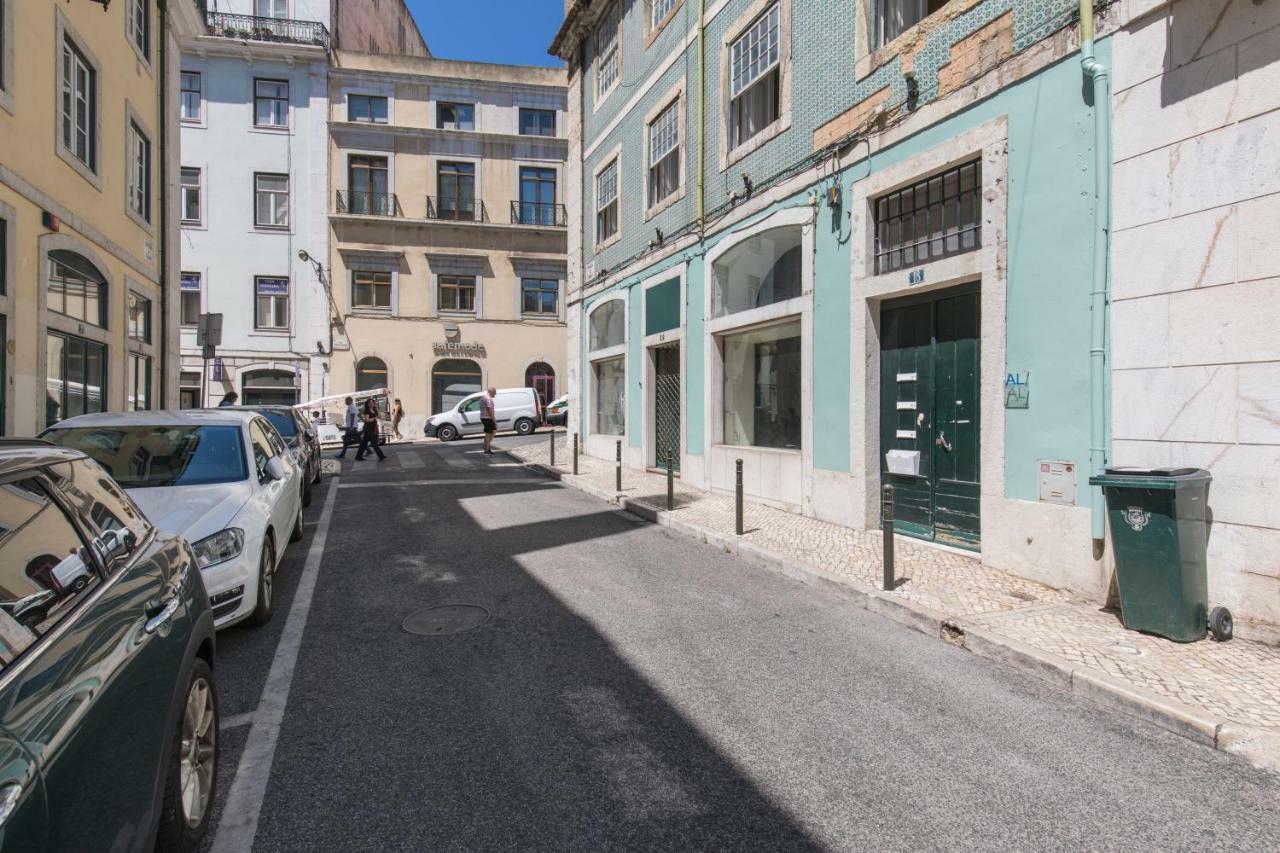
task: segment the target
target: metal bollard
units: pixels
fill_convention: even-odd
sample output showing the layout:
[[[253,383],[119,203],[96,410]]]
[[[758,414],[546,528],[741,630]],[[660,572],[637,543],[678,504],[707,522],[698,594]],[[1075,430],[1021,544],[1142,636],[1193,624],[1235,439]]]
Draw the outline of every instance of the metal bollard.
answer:
[[[673,462],[673,455],[669,453],[667,457],[666,479],[667,489],[667,510],[674,510]]]
[[[577,476],[579,472],[578,465],[579,443],[579,436],[575,433],[573,437],[573,475]]]
[[[615,489],[618,493],[622,491],[622,447],[621,440],[616,441],[616,468]]]
[[[883,591],[893,591],[895,584],[894,544],[894,487],[890,484],[885,484],[882,490],[882,525],[883,551]]]
[[[735,531],[738,536],[743,535],[744,529],[743,492],[743,461],[737,458],[736,463],[735,506]]]
[[[555,434],[554,429],[552,429],[549,436],[550,440],[550,466],[555,467]]]

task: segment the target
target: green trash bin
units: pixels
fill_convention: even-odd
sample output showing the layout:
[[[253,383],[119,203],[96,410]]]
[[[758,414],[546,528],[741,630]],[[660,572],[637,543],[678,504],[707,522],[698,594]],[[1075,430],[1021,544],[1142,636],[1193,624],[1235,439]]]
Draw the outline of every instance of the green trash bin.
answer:
[[[1108,468],[1104,474],[1091,477],[1089,483],[1103,488],[1106,499],[1124,626],[1129,629],[1159,635],[1178,642],[1203,640],[1208,626],[1218,640],[1230,637],[1230,614],[1222,607],[1208,613],[1206,556],[1208,532],[1207,495],[1212,476],[1207,470],[1192,468]]]

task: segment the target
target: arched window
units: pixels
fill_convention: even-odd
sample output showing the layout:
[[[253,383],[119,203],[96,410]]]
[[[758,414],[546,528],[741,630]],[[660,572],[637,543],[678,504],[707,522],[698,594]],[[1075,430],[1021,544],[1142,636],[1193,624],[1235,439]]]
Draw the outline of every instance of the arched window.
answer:
[[[623,344],[625,340],[625,314],[623,301],[619,299],[612,299],[602,304],[591,313],[589,323],[589,349],[595,351]]]
[[[78,253],[65,250],[53,250],[47,253],[50,267],[47,300],[47,309],[80,321],[105,328],[108,301],[106,279],[93,263]]]
[[[452,408],[465,397],[482,390],[482,371],[475,361],[464,359],[444,359],[436,362],[432,370],[432,413],[439,413]]]
[[[356,392],[387,388],[388,372],[386,364],[381,358],[369,356],[359,360],[356,369]]]
[[[299,402],[294,373],[288,371],[272,370],[260,370],[245,373],[242,380],[241,403],[245,405],[294,405]]]
[[[802,230],[797,226],[788,226],[769,230],[746,239],[714,263],[714,291],[713,316],[719,317],[784,301],[801,296]]]
[[[527,368],[525,376],[525,385],[534,389],[539,394],[544,407],[556,398],[554,369],[548,364],[544,362],[535,362]]]

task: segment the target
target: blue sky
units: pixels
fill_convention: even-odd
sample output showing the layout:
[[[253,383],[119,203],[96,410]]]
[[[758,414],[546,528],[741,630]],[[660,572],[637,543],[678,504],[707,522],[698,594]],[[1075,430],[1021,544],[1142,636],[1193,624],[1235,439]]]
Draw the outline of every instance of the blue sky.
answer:
[[[442,58],[526,65],[559,65],[546,51],[563,18],[564,0],[406,0],[433,55]]]

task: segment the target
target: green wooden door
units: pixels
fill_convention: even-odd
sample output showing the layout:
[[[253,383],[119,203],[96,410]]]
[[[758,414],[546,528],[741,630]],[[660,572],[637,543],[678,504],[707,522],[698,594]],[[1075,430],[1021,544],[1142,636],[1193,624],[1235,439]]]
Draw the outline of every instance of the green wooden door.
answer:
[[[680,396],[680,353],[679,344],[657,347],[652,351],[654,360],[654,415],[655,467],[666,469],[667,459],[671,460],[673,470],[680,471],[680,452],[681,417]]]
[[[895,486],[895,529],[910,535],[975,549],[979,542],[980,440],[979,401],[979,298],[976,286],[966,287],[885,303],[881,315],[881,463],[884,482]],[[919,466],[915,473],[890,473],[885,454],[891,450],[905,451],[904,464]]]

